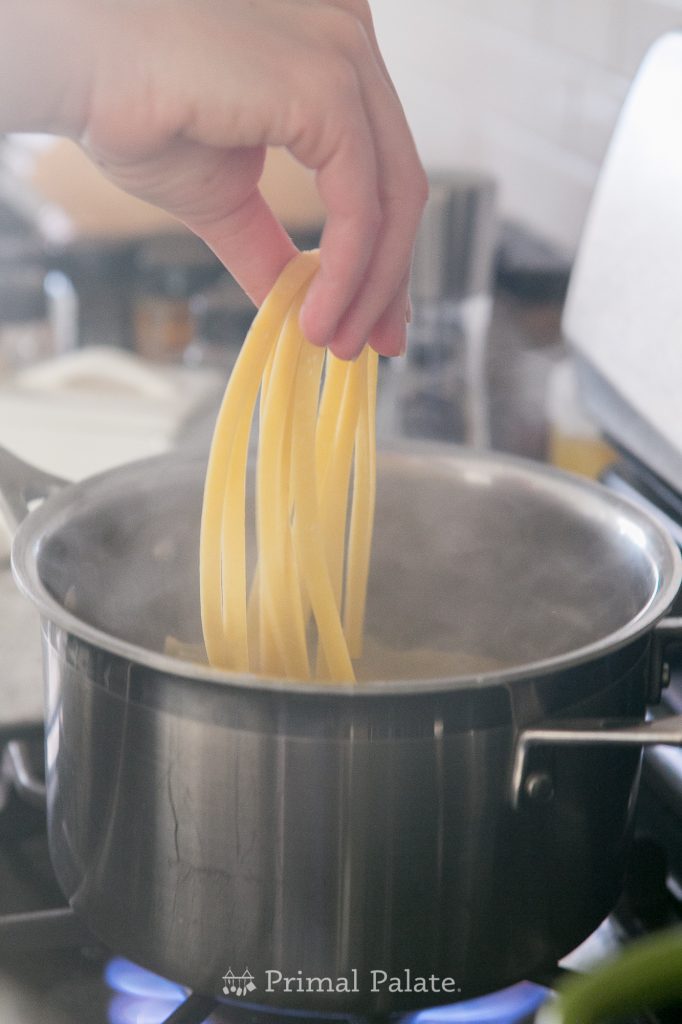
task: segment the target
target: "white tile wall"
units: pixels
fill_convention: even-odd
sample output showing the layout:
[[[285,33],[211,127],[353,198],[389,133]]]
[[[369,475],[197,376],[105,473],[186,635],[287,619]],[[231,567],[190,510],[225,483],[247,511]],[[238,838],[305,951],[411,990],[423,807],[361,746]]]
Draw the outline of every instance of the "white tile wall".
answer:
[[[380,43],[402,99],[425,163],[432,168],[469,165],[494,173],[500,184],[501,209],[570,251],[575,247],[603,155],[628,86],[648,46],[664,32],[682,27],[682,0],[387,0],[370,0]]]

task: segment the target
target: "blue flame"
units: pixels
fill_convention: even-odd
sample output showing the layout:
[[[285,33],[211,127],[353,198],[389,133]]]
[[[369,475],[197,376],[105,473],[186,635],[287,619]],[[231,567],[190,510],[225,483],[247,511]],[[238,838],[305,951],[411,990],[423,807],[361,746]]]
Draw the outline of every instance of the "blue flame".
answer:
[[[108,1013],[110,1024],[162,1024],[183,1001],[187,996],[186,990],[181,986],[149,971],[121,957],[114,957],[107,963],[104,973],[104,981],[116,994],[110,1002]]]
[[[105,983],[116,993],[109,1004],[109,1024],[162,1024],[187,996],[187,991],[181,986],[120,957],[114,957],[107,963],[104,974]],[[550,994],[548,989],[529,982],[521,983],[492,994],[459,1003],[430,1008],[407,1015],[401,1019],[401,1024],[517,1024],[534,1013]]]
[[[105,966],[104,979],[107,985],[116,992],[132,995],[154,998],[166,1001],[179,1000],[186,998],[186,990],[181,986],[149,971],[126,959],[119,957],[114,957]]]
[[[516,1024],[535,1012],[549,997],[551,990],[529,982],[522,982],[495,993],[459,1003],[440,1006],[416,1012],[402,1019],[401,1024]]]
[[[181,999],[171,1000],[162,1000],[154,998],[118,994],[110,1001],[108,1009],[108,1016],[110,1024],[163,1024],[181,1002]]]

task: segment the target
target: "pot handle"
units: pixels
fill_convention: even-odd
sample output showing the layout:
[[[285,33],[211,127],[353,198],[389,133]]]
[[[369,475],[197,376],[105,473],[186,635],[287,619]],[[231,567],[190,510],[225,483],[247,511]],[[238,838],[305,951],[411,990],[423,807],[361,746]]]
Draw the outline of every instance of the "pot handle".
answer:
[[[546,802],[553,797],[553,784],[550,776],[544,771],[527,771],[527,762],[530,748],[540,746],[606,746],[639,747],[659,745],[682,746],[682,715],[635,723],[610,719],[596,719],[560,720],[543,723],[541,727],[525,729],[519,735],[516,746],[511,779],[511,803],[516,810],[524,797],[540,802]]]
[[[15,533],[20,523],[30,511],[31,503],[48,497],[51,493],[64,487],[68,481],[40,470],[20,459],[0,445],[0,511],[11,533]]]
[[[673,715],[668,718],[653,719],[649,722],[620,722],[611,718],[564,719],[554,722],[545,722],[540,728],[524,729],[517,738],[511,781],[511,800],[513,808],[517,808],[523,798],[543,803],[551,800],[554,795],[552,781],[546,771],[527,772],[528,753],[532,746],[640,746],[682,746],[682,715]]]
[[[650,661],[648,703],[656,704],[660,699],[662,689],[668,686],[670,682],[670,670],[669,659],[671,654],[679,654],[682,649],[682,617],[668,617],[658,621],[655,626],[652,637],[651,657]]]
[[[13,741],[8,743],[6,749],[7,769],[11,777],[16,791],[27,803],[41,810],[45,810],[47,798],[45,783],[31,768],[26,744],[20,741]]]
[[[517,739],[511,776],[510,798],[513,808],[517,809],[524,797],[539,802],[547,802],[553,798],[553,781],[546,771],[527,771],[529,749],[538,746],[616,746],[639,747],[659,745],[682,746],[682,715],[651,719],[645,722],[620,721],[612,719],[595,719],[561,720],[545,722],[541,726],[524,729]],[[670,683],[669,656],[682,648],[682,617],[668,617],[658,621],[653,629],[648,699],[652,704],[660,699],[661,689]]]

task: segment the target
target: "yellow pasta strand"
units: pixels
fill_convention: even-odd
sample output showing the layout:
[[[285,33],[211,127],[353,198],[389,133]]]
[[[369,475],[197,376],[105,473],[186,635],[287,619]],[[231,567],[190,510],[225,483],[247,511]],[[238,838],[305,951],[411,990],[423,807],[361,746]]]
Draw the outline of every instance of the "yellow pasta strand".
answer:
[[[251,419],[243,415],[235,432],[232,451],[229,458],[221,520],[222,541],[221,546],[222,616],[224,665],[238,671],[247,671],[249,663],[248,654],[245,594],[246,584],[246,554],[244,541],[245,527],[245,480]]]
[[[325,375],[323,391],[319,409],[315,440],[316,469],[318,481],[322,481],[325,476],[331,455],[347,376],[348,364],[328,353],[325,362]]]
[[[294,497],[295,507],[293,521],[296,556],[317,625],[319,639],[332,679],[354,681],[355,677],[346,643],[327,565],[322,531],[320,525],[314,454],[314,442],[318,395],[323,353],[306,343],[301,347],[296,386],[292,446],[292,465],[295,493]]]
[[[354,364],[342,363],[344,382],[341,402],[337,403],[335,428],[332,443],[327,442],[327,456],[322,477],[318,479],[320,514],[326,553],[335,600],[340,609],[342,604],[344,559],[349,486],[357,423],[361,401],[366,390],[366,350]],[[328,671],[321,646],[318,650],[316,674],[319,678],[327,677]],[[327,355],[327,365],[341,363],[332,354]],[[329,376],[325,381],[325,393],[330,381]],[[330,374],[332,386],[336,383]]]
[[[360,408],[356,434],[353,492],[347,561],[344,610],[344,628],[352,658],[360,658],[362,654],[366,597],[370,561],[376,492],[376,392],[378,368],[378,357],[375,351],[368,350],[366,364],[366,392]]]
[[[257,473],[258,503],[258,544],[262,578],[268,581],[268,589],[260,596],[266,611],[266,621],[272,630],[281,674],[291,677],[307,679],[310,675],[299,585],[294,572],[294,564],[291,554],[289,512],[289,466],[284,454],[291,442],[287,435],[293,424],[292,400],[302,339],[298,327],[298,318],[303,295],[292,304],[275,353],[262,419],[262,436],[260,440]]]
[[[348,493],[356,430],[362,394],[366,389],[366,349],[355,363],[346,364],[345,381],[342,401],[338,414],[333,444],[324,475],[320,484],[320,510],[329,566],[337,605],[341,604],[343,576],[343,563]],[[327,356],[335,361],[335,357]]]
[[[240,669],[232,660],[233,656],[223,630],[222,606],[224,581],[221,574],[221,533],[223,501],[233,439],[243,414],[254,405],[266,361],[281,324],[295,294],[312,276],[317,266],[317,259],[313,254],[303,253],[288,264],[257,314],[229,380],[213,436],[205,482],[200,541],[200,588],[202,625],[209,662],[220,667]],[[243,506],[244,482],[241,483],[232,499]],[[235,600],[238,607],[239,629],[245,630],[246,613],[241,614],[241,604]],[[240,585],[244,577],[239,573]],[[237,537],[243,537],[243,528]]]

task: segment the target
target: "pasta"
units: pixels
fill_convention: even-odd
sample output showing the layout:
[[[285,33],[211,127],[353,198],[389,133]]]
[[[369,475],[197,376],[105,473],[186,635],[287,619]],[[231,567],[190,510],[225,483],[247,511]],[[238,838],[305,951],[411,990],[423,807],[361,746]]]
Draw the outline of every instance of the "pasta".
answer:
[[[361,657],[375,499],[375,426],[377,355],[366,346],[356,362],[345,362],[307,343],[298,326],[299,312],[308,286],[318,267],[317,253],[302,253],[288,264],[256,316],[230,378],[216,423],[206,474],[200,540],[200,582],[202,627],[209,664],[226,670],[303,680],[356,681],[352,661]],[[251,425],[260,392],[255,516],[257,563],[248,593],[246,546],[246,473]]]

